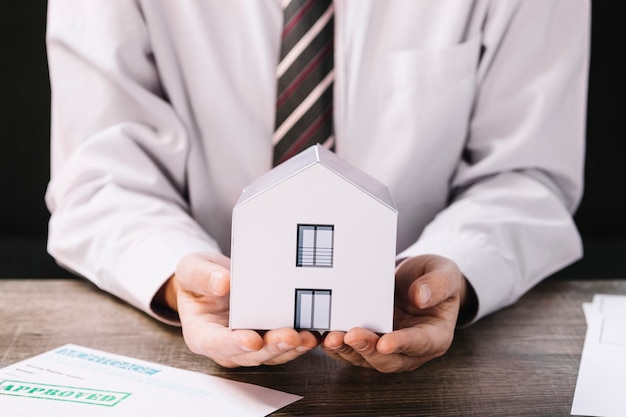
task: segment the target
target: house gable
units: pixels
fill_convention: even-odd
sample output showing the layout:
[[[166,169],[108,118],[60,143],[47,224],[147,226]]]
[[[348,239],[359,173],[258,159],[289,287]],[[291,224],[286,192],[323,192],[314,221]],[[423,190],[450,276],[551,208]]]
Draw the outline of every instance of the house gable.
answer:
[[[386,186],[374,178],[354,167],[331,151],[318,144],[310,147],[264,174],[244,189],[236,205],[240,205],[262,193],[268,189],[278,185],[283,181],[312,165],[319,163],[366,193],[396,212],[395,204]]]

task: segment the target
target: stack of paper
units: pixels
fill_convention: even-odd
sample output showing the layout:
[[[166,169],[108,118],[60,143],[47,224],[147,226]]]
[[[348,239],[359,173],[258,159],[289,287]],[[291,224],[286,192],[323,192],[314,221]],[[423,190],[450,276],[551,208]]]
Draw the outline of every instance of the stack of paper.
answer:
[[[0,417],[38,417],[131,416],[135,417],[210,416],[265,416],[301,398],[297,396],[254,385],[231,381],[217,377],[170,367],[74,345],[66,345],[7,367],[0,370]]]
[[[592,302],[583,304],[583,308],[588,327],[585,339],[571,413],[575,415],[610,417],[615,416],[626,416],[626,296],[606,295],[595,295]]]

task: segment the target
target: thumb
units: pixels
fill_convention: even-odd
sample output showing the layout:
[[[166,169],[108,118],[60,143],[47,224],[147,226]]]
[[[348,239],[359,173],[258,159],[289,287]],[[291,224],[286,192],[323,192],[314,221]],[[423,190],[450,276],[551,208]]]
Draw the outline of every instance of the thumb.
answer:
[[[462,275],[456,264],[452,261],[444,257],[433,255],[425,255],[418,258],[413,266],[410,259],[405,266],[408,270],[402,272],[412,275],[412,281],[408,288],[408,294],[409,299],[413,305],[420,309],[425,309],[436,305],[452,297],[459,297],[462,279]]]
[[[175,278],[181,290],[191,293],[199,297],[204,295],[225,296],[229,294],[230,288],[230,273],[227,268],[229,261],[226,256],[206,253],[193,253],[185,256],[179,263],[176,269]]]

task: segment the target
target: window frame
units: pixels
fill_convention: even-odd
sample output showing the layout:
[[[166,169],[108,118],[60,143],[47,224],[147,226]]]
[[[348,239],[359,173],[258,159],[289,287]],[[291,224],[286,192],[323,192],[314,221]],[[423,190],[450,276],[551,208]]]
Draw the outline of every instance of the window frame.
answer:
[[[295,288],[295,305],[294,328],[306,330],[319,330],[321,331],[330,330],[332,306],[332,290],[328,289]],[[302,299],[303,296],[309,296],[310,298],[306,303]],[[303,311],[303,306],[307,306],[310,302],[310,309]],[[303,321],[303,313],[310,313]],[[309,326],[303,327],[303,324],[308,324]]]
[[[334,238],[335,226],[330,224],[315,224],[303,223],[297,225],[296,248],[296,267],[305,267],[332,268],[334,264]],[[330,246],[321,246],[318,237],[320,232],[325,233],[330,231],[330,239],[325,239],[325,243],[329,241]],[[308,240],[305,231],[312,231],[313,241],[312,246],[305,246],[305,242]]]

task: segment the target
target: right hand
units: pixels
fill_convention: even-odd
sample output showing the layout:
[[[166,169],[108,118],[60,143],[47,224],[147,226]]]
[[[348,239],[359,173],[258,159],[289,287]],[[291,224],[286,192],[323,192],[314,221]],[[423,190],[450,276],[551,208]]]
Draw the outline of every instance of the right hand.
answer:
[[[302,355],[317,346],[319,340],[310,332],[286,328],[271,330],[261,334],[253,330],[233,330],[229,328],[230,259],[222,255],[213,253],[196,253],[185,256],[179,263],[175,273],[166,284],[165,297],[167,304],[179,314],[185,342],[192,352],[206,356],[224,367],[253,366],[264,364],[270,365],[286,363]]]

